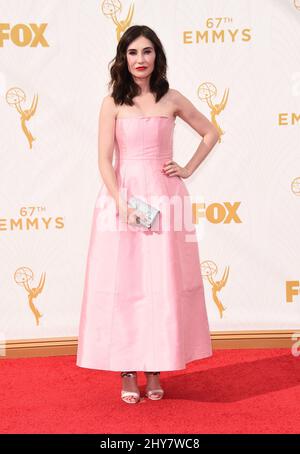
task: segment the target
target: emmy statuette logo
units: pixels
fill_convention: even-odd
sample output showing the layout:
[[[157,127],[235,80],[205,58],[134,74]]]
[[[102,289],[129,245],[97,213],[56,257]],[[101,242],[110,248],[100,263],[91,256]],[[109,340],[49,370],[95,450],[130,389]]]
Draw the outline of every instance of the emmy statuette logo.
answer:
[[[206,102],[210,109],[211,120],[212,122],[218,130],[219,134],[219,142],[221,142],[221,137],[224,133],[224,132],[219,125],[216,118],[226,107],[228,101],[229,89],[225,89],[222,99],[220,103],[214,103],[213,98],[217,96],[217,89],[215,85],[209,82],[203,82],[198,88],[197,93],[200,100]]]
[[[117,15],[122,11],[122,6],[120,0],[103,0],[101,7],[103,13],[106,17],[110,17],[116,27],[117,42],[118,40],[118,43],[122,35],[131,24],[133,16],[134,8],[134,4],[130,5],[127,16],[124,20],[118,19]]]
[[[23,109],[21,105],[26,100],[26,96],[23,90],[17,87],[13,87],[8,90],[6,94],[6,100],[8,104],[16,109],[20,116],[21,127],[28,140],[30,149],[32,149],[32,142],[37,139],[32,136],[31,132],[28,129],[26,124],[36,112],[38,99],[38,95],[34,96],[31,105],[29,109]]]
[[[217,274],[218,268],[217,270],[217,266],[214,262],[206,260],[201,265],[201,272],[202,276],[208,280],[211,285],[211,288],[213,300],[217,307],[219,312],[220,318],[223,318],[223,313],[226,308],[222,303],[218,297],[217,293],[227,284],[229,272],[229,267],[225,267],[225,269],[221,280],[215,280],[213,276]]]
[[[30,268],[26,267],[21,267],[16,270],[14,275],[14,279],[17,284],[23,286],[27,293],[28,303],[29,303],[29,307],[35,317],[36,325],[39,325],[39,320],[43,314],[41,314],[33,302],[33,301],[42,291],[44,287],[45,281],[45,273],[42,273],[39,283],[37,287],[31,287],[29,283],[33,278],[33,272]]]

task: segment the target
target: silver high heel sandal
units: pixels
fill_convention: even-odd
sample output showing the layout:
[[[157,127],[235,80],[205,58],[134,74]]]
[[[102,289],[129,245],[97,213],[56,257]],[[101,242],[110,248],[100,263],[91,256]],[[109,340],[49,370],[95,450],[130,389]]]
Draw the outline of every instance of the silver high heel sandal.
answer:
[[[127,391],[122,389],[121,392],[121,399],[125,402],[130,404],[134,404],[139,402],[140,398],[140,392],[131,391]],[[136,377],[136,372],[121,372],[121,377],[127,376],[128,377]]]
[[[146,391],[145,396],[152,400],[161,400],[164,394],[164,390],[162,388],[152,389],[151,390],[146,387]],[[161,373],[159,372],[145,372],[145,374],[158,375]]]

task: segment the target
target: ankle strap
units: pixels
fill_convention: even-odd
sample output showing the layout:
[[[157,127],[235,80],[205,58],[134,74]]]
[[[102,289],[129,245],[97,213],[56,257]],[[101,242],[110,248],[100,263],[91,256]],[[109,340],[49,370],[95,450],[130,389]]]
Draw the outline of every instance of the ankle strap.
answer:
[[[132,371],[134,372],[121,372],[121,377],[127,376],[128,377],[132,377],[136,375],[136,372]]]

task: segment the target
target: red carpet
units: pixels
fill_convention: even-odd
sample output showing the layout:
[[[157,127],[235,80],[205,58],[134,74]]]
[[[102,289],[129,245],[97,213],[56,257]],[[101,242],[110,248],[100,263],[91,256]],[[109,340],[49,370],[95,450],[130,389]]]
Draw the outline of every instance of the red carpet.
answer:
[[[165,399],[155,402],[144,399],[138,405],[129,405],[120,400],[120,387],[121,383],[119,373],[79,368],[75,364],[75,356],[37,358],[1,359],[0,396],[1,402],[0,433],[101,433],[105,434],[124,433],[230,433],[234,434],[251,433],[284,433],[291,434],[300,432],[300,357],[294,357],[288,349],[268,350],[215,350],[213,357],[191,363],[183,371],[161,372],[161,383],[165,390]],[[143,372],[139,372],[138,379],[143,392],[145,383]]]

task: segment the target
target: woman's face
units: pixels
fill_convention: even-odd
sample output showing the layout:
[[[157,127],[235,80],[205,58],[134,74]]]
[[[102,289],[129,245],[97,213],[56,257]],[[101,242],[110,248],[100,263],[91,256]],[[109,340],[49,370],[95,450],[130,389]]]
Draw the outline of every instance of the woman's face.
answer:
[[[134,78],[146,78],[150,76],[154,69],[155,56],[156,56],[153,44],[152,42],[143,36],[140,36],[128,45],[126,55],[127,55],[128,71],[132,74]],[[139,67],[143,67],[143,69],[136,69]]]

